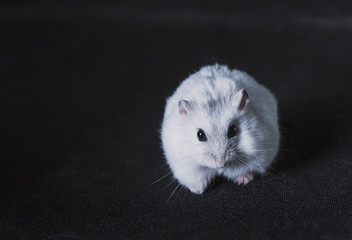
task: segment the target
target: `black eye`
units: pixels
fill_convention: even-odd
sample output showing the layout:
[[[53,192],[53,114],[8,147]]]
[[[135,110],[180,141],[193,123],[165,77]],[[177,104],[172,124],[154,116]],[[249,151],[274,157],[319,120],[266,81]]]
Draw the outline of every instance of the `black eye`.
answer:
[[[231,125],[228,130],[227,136],[229,137],[227,138],[231,138],[235,136],[236,136],[238,131],[236,126],[235,125]]]
[[[198,140],[201,141],[207,141],[207,138],[203,130],[201,129],[199,129],[197,133]]]

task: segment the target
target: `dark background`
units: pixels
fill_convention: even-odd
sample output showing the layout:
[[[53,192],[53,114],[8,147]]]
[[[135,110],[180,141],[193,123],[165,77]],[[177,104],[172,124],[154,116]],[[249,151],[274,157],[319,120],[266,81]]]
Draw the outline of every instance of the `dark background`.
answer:
[[[256,1],[216,1],[210,2],[198,0],[173,3],[162,1],[106,1],[98,2],[60,1],[8,2],[0,6],[0,195],[0,239],[282,239],[352,239],[352,114],[351,110],[352,96],[352,7],[349,1]],[[182,80],[202,66],[218,62],[248,72],[272,91],[278,99],[282,137],[281,150],[276,163],[267,175],[245,186],[238,186],[223,179],[217,179],[212,188],[201,196],[191,194],[188,190],[179,188],[169,175],[154,184],[150,184],[169,173],[162,154],[158,133],[166,97],[170,95]]]

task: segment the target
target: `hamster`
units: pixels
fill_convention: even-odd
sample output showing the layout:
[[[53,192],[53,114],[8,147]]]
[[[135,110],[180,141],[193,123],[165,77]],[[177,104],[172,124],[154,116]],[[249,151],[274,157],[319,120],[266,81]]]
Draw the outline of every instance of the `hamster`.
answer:
[[[276,157],[278,151],[280,136],[278,124],[277,101],[271,92],[253,79],[250,75],[238,70],[231,70],[226,66],[218,64],[204,67],[184,80],[172,95],[167,100],[161,130],[162,147],[168,164],[178,182],[196,194],[202,194],[215,176],[222,175],[238,184],[246,184],[251,181],[256,173],[263,174]]]

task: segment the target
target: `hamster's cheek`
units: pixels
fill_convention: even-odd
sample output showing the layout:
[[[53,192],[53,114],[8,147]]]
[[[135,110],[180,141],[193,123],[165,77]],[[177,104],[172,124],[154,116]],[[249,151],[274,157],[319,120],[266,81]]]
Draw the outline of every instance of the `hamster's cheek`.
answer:
[[[253,137],[245,131],[241,134],[240,139],[240,140],[238,144],[239,147],[243,152],[250,153],[254,151],[255,151],[255,142]]]

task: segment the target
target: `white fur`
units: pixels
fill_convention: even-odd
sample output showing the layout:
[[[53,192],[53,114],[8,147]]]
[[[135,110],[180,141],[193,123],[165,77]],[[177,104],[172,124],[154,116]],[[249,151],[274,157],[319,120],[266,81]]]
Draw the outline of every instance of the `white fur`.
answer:
[[[193,192],[199,194],[203,193],[210,182],[216,175],[223,175],[236,182],[245,184],[253,179],[253,173],[264,173],[277,154],[279,145],[279,136],[277,110],[277,103],[272,93],[247,74],[238,70],[230,70],[227,66],[217,65],[207,66],[184,80],[174,93],[167,101],[162,126],[161,135],[164,152],[168,163],[175,177],[180,183],[188,188]],[[245,89],[249,96],[248,106],[242,110],[238,110],[238,93],[241,89]],[[227,134],[229,126],[234,123],[239,127],[238,136],[228,139]],[[179,110],[179,103],[182,99],[192,103],[192,107],[183,114]],[[207,142],[200,142],[197,137],[198,129],[203,129],[207,137]]]

